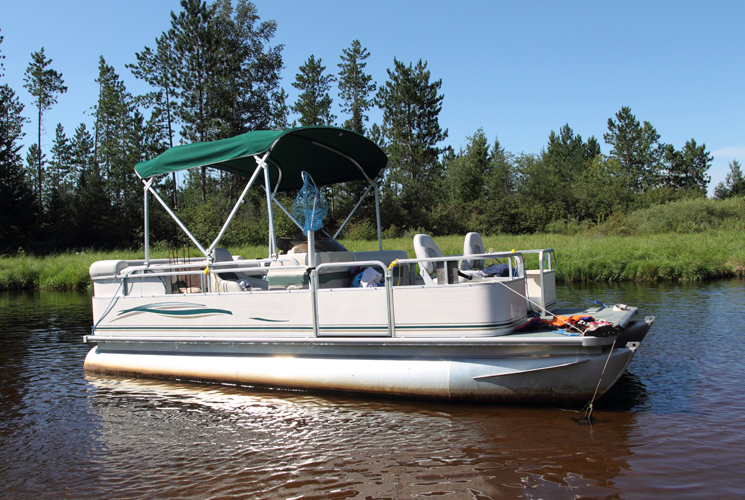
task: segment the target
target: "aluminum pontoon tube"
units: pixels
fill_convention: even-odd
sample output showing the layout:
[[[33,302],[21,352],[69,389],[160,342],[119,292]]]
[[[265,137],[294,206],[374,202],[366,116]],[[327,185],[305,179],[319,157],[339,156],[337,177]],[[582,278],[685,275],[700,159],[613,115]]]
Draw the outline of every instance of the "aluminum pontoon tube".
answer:
[[[616,348],[609,359],[606,351],[584,356],[554,356],[532,360],[503,358],[475,357],[402,358],[394,355],[386,357],[333,356],[252,355],[189,352],[189,344],[169,353],[149,351],[145,345],[140,352],[113,351],[102,345],[93,348],[86,357],[85,366],[86,371],[182,380],[240,384],[258,387],[367,393],[382,395],[458,400],[548,402],[553,401],[586,401],[593,395],[607,359],[608,363],[598,394],[604,394],[623,373],[633,357],[636,348]]]

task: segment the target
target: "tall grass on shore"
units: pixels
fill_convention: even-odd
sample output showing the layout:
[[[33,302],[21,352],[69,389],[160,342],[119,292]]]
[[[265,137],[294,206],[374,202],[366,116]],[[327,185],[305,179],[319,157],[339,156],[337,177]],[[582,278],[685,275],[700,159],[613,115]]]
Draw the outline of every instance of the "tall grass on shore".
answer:
[[[745,277],[745,232],[738,230],[728,230],[689,234],[668,233],[638,236],[601,236],[585,233],[577,235],[540,234],[530,235],[503,235],[483,237],[486,248],[501,251],[554,248],[556,261],[565,280],[573,282],[653,281],[697,281],[722,278]],[[463,254],[464,236],[434,237],[435,242],[446,255]],[[409,257],[414,257],[413,239],[398,239],[384,240],[384,248],[406,250]],[[342,242],[346,247],[356,251],[377,250],[377,242]],[[526,256],[528,267],[537,265],[537,256]]]
[[[484,236],[485,247],[498,251],[521,250],[539,248],[553,248],[560,271],[567,280],[573,282],[656,281],[695,281],[736,277],[745,277],[745,231],[737,229],[707,231],[689,234],[681,233],[648,234],[635,236],[601,235],[591,232],[572,235],[561,234],[511,235]],[[88,289],[91,283],[88,270],[93,261],[109,259],[143,259],[143,251],[126,251],[104,252],[91,251],[38,257],[22,255],[0,257],[0,290],[19,289]],[[437,244],[446,255],[462,254],[464,237],[460,236],[434,237]],[[410,257],[414,258],[413,237],[387,239],[383,241],[383,248],[405,250]],[[231,253],[250,259],[266,257],[267,250],[265,246],[230,248]],[[353,251],[377,250],[377,241],[357,241],[341,240],[342,245]],[[152,258],[168,258],[168,251],[152,251]],[[535,265],[535,256],[528,256],[528,265]],[[193,249],[191,256],[198,255]]]
[[[51,255],[43,257],[28,256],[20,252],[15,256],[0,256],[0,290],[25,289],[74,289],[85,290],[90,284],[89,267],[94,261],[110,259],[129,259],[142,258],[142,252],[122,250],[109,252],[89,251]]]

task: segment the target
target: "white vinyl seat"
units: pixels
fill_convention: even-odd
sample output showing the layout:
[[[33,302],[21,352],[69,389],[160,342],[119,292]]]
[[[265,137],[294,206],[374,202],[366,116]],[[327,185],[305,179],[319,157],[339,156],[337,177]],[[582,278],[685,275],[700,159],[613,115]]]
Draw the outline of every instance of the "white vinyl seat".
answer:
[[[414,248],[417,259],[442,257],[444,256],[442,252],[429,235],[421,234],[417,234],[414,238]],[[433,280],[432,276],[436,271],[436,262],[418,262],[420,274],[423,279],[425,284],[435,284],[435,280]]]
[[[465,256],[482,254],[486,253],[482,239],[479,233],[474,232],[470,232],[465,236],[463,255]],[[459,262],[459,267],[462,271],[479,270],[484,268],[485,260],[481,259],[479,260],[463,260]]]
[[[414,237],[414,248],[417,259],[444,257],[445,256],[429,235],[419,234]],[[436,280],[431,276],[436,273],[436,262],[418,262],[420,273],[425,285],[436,284]],[[476,272],[467,272],[468,277],[459,276],[459,282],[481,281],[481,276]]]
[[[215,272],[214,274],[217,290],[221,292],[240,292],[245,289],[240,286],[239,281],[245,280],[251,284],[251,289],[268,290],[268,282],[262,279],[250,276],[244,272],[238,271],[228,271],[226,272]],[[242,265],[243,261],[235,261],[229,251],[224,248],[217,247],[212,250],[211,254],[214,263],[223,262],[236,262],[236,266]]]

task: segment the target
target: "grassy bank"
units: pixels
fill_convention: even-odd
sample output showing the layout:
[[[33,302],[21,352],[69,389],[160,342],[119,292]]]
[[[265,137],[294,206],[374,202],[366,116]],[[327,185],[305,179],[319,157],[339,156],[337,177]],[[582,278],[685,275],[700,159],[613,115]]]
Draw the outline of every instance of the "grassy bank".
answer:
[[[573,235],[542,234],[517,236],[505,235],[483,237],[485,246],[500,251],[515,249],[554,248],[560,271],[571,282],[586,281],[592,282],[613,281],[694,281],[745,276],[745,232],[738,231],[711,231],[693,234],[659,234],[639,236],[600,236],[588,234]],[[437,244],[445,254],[459,254],[463,252],[463,236],[434,237]],[[397,248],[405,250],[413,258],[413,243],[409,238],[384,241],[384,248]],[[377,248],[376,242],[342,242],[355,250],[368,250]]]
[[[515,249],[554,248],[560,270],[568,281],[694,281],[735,277],[745,277],[745,233],[740,228],[689,233],[669,233],[622,236],[616,235],[601,236],[593,232],[572,235],[560,234],[543,234],[516,236],[508,235],[484,236],[485,247],[500,251]],[[117,251],[113,252],[85,252],[36,257],[22,255],[0,257],[0,290],[17,289],[85,289],[90,286],[88,269],[93,261],[108,259],[142,259],[142,251]],[[435,237],[437,244],[445,254],[462,254],[464,236]],[[384,239],[384,249],[404,249],[410,257],[414,257],[413,238]],[[266,247],[230,248],[232,253],[247,258],[266,257]],[[341,241],[352,251],[377,250],[377,241]],[[152,251],[151,258],[168,257],[168,251]]]

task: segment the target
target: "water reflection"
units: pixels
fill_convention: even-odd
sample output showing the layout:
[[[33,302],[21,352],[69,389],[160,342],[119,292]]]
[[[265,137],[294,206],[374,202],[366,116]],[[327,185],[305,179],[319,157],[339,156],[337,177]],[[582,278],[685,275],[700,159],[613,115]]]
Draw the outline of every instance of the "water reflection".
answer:
[[[601,496],[615,495],[614,478],[629,468],[626,458],[632,454],[625,443],[637,417],[632,413],[604,413],[591,428],[578,424],[569,412],[559,409],[458,405],[321,396],[299,393],[263,392],[239,388],[88,376],[96,391],[90,402],[93,412],[99,416],[100,444],[118,460],[106,466],[101,479],[122,487],[121,481],[135,484],[155,476],[157,490],[165,496],[217,496],[250,495],[279,498],[302,497],[377,498],[410,498],[428,496],[444,496],[460,498],[494,498],[521,494],[534,499],[549,494]]]
[[[650,400],[650,395],[642,378],[631,372],[627,371],[607,393],[595,403],[596,410],[602,410],[618,412],[625,412],[638,411],[649,408]]]
[[[657,315],[657,320],[626,374],[596,405],[593,426],[581,425],[576,408],[464,405],[256,390],[235,387],[84,376],[82,365],[88,347],[79,340],[91,329],[90,296],[77,293],[0,293],[0,497],[15,498],[206,498],[424,498],[633,498],[738,498],[745,489],[745,455],[745,397],[745,365],[740,361],[745,344],[745,281],[729,281],[688,285],[634,284],[577,286],[579,295],[609,303],[622,302],[640,306],[642,315]],[[578,305],[583,302],[560,287],[560,300]]]

